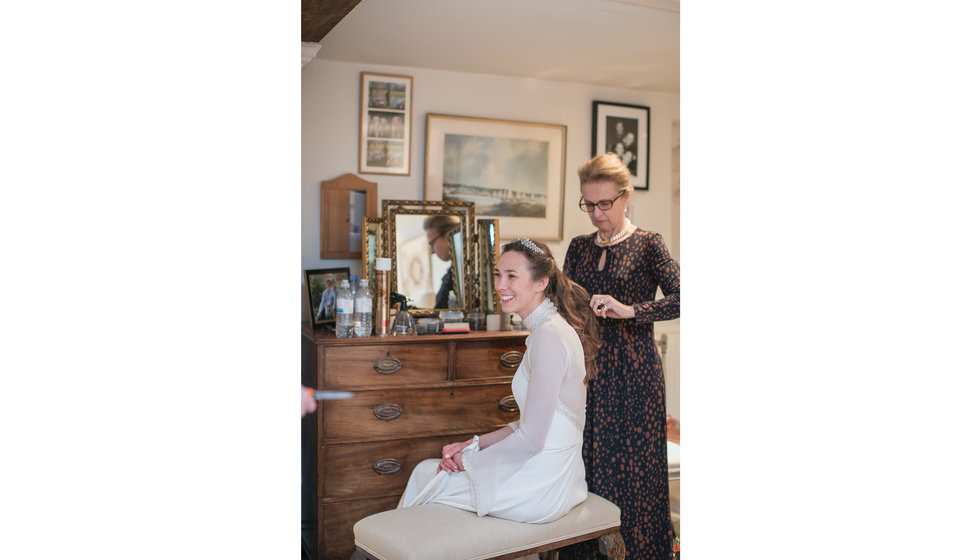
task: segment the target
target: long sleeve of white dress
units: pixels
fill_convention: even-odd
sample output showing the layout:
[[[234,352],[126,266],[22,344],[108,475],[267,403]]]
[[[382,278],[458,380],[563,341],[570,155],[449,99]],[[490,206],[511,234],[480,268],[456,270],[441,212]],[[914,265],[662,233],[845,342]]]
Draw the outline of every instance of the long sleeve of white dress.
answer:
[[[514,432],[481,450],[476,439],[462,452],[463,469],[453,474],[439,469],[439,459],[427,459],[415,466],[398,507],[438,503],[474,512],[481,516],[488,515],[529,523],[546,523],[559,518],[587,497],[588,492],[582,455],[582,431],[584,426],[587,388],[584,382],[585,372],[583,351],[577,333],[560,315],[551,301],[546,299],[524,320],[531,332],[526,339],[527,350],[511,382],[512,392],[521,412],[520,420],[509,425]]]
[[[542,451],[561,401],[565,401],[566,408],[580,409],[584,416],[583,366],[569,368],[570,360],[577,359],[582,364],[581,346],[576,334],[563,322],[565,329],[544,325],[528,336],[525,357],[529,378],[526,402],[516,426],[514,432],[494,445],[482,450],[471,449],[462,453],[464,470],[471,482],[477,514],[482,516],[487,514],[495,502],[497,491],[534,456]],[[569,331],[574,339],[569,339]]]

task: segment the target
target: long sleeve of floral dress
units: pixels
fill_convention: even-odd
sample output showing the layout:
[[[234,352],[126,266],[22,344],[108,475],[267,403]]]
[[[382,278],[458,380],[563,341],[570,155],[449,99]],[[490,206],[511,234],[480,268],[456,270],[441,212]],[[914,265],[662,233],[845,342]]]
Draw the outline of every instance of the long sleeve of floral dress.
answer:
[[[634,303],[635,317],[636,322],[641,323],[675,319],[680,316],[680,278],[679,267],[670,255],[666,244],[660,235],[655,235],[652,252],[653,260],[653,266],[650,272],[655,284],[659,286],[665,297],[658,300]]]

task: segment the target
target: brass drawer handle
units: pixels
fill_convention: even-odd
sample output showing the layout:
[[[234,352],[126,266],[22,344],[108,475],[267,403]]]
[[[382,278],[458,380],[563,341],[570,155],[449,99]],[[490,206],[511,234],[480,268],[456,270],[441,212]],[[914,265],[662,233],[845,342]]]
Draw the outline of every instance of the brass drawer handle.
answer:
[[[388,375],[395,373],[403,367],[402,363],[399,359],[392,357],[386,357],[378,359],[375,363],[373,367],[379,374]]]
[[[373,470],[380,475],[389,475],[397,473],[401,469],[401,464],[397,459],[391,458],[379,459],[374,465]]]
[[[513,395],[507,395],[499,400],[498,407],[505,412],[515,412],[519,410],[519,408]]]
[[[403,410],[400,406],[396,404],[387,403],[379,406],[374,410],[374,416],[380,420],[387,421],[394,420],[402,414]]]
[[[514,368],[518,367],[523,357],[523,353],[515,350],[506,352],[500,356],[499,361],[502,366],[509,368]]]

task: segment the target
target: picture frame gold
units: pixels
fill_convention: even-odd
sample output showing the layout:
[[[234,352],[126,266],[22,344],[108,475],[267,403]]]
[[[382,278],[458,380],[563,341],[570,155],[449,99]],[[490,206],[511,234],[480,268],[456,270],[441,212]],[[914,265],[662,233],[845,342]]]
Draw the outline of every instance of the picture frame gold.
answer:
[[[451,245],[454,256],[452,267],[460,306],[465,311],[469,311],[474,289],[474,280],[471,272],[475,256],[472,240],[476,225],[473,203],[457,201],[401,200],[386,200],[382,200],[382,213],[385,220],[384,231],[385,256],[391,258],[390,290],[404,295],[402,275],[411,273],[410,263],[405,262],[405,255],[401,250],[403,240],[410,240],[414,233],[406,232],[402,220],[411,221],[420,221],[429,216],[440,215],[454,216],[460,220],[459,235],[451,238]],[[416,305],[407,309],[413,316],[424,317],[437,315],[441,308],[420,307]]]
[[[368,217],[364,216],[362,220],[362,278],[367,278],[369,283],[369,288],[372,294],[375,293],[375,268],[376,258],[384,256],[384,229],[385,217]]]

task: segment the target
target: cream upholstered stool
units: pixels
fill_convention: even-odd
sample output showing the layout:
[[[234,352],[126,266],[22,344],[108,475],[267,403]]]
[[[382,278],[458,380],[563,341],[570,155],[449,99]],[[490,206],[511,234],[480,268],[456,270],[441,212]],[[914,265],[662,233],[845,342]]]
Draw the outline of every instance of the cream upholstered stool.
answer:
[[[482,518],[473,513],[440,504],[429,504],[381,512],[362,519],[354,525],[355,544],[359,552],[374,560],[508,560],[539,552],[549,551],[549,558],[554,557],[556,548],[599,537],[599,550],[608,557],[622,560],[625,556],[625,548],[620,532],[620,510],[616,505],[590,492],[587,499],[557,521],[543,524],[521,523],[487,516]]]

